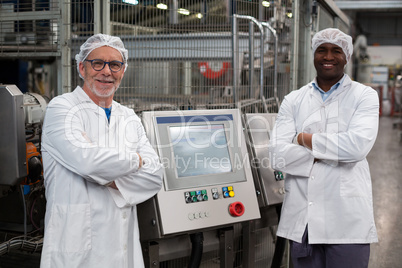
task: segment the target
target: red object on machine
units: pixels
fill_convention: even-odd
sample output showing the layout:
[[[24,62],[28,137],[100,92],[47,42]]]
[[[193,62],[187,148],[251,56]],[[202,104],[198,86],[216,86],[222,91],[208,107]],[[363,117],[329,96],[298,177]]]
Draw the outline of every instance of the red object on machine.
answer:
[[[198,63],[198,67],[200,70],[201,74],[205,77],[209,79],[214,79],[220,77],[225,73],[226,73],[231,66],[230,62],[200,62]]]
[[[229,211],[230,215],[234,217],[238,217],[243,215],[245,211],[245,207],[244,206],[241,202],[237,201],[238,202],[231,203],[229,206]]]

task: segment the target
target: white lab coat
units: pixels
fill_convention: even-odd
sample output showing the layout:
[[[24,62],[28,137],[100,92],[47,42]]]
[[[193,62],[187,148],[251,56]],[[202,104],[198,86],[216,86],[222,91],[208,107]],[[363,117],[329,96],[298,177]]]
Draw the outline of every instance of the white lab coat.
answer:
[[[286,173],[285,184],[285,196],[277,235],[300,243],[307,224],[308,226],[308,241],[312,244],[322,243],[329,244],[367,243],[378,242],[373,213],[372,186],[368,163],[366,157],[374,144],[378,131],[379,109],[379,100],[377,92],[369,87],[353,81],[347,75],[343,82],[324,102],[318,90],[314,89],[311,83],[287,95],[281,105],[271,138],[269,148],[272,167],[276,170]],[[301,132],[314,133],[312,140],[313,150],[294,144],[291,142],[296,134]],[[314,164],[314,158],[321,160]]]
[[[162,179],[162,168],[157,155],[150,145],[140,120],[132,110],[113,101],[109,125],[104,110],[95,104],[87,95],[81,87],[77,87],[74,91],[55,98],[48,105],[43,127],[42,140],[42,149],[47,205],[46,209],[44,242],[41,259],[41,267],[46,268],[100,267],[137,268],[144,267],[140,243],[136,209],[136,205],[150,198],[160,190]],[[115,180],[119,191],[104,185]],[[138,170],[139,160],[137,152],[142,156],[143,166]]]

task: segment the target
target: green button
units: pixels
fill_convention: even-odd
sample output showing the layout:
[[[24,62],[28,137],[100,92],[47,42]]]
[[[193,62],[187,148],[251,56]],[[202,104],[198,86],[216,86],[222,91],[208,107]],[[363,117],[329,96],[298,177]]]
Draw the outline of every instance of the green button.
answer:
[[[203,196],[204,201],[207,201],[208,200],[208,196],[206,195]]]
[[[193,202],[197,202],[197,196],[192,196],[192,200]]]
[[[197,192],[194,191],[190,192],[191,197],[192,196],[195,196],[197,194],[195,193]]]
[[[202,194],[206,194],[207,192],[205,189],[201,191]]]

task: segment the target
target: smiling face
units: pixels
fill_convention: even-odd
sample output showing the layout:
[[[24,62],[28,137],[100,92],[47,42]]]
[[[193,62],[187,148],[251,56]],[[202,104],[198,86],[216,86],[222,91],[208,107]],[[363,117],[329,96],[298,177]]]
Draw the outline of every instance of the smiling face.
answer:
[[[317,72],[317,82],[321,89],[327,91],[344,76],[344,67],[347,63],[346,56],[343,51],[341,47],[330,43],[322,43],[316,50],[314,54],[314,65]]]
[[[90,62],[87,61],[79,63],[79,69],[84,81],[83,89],[94,102],[100,106],[105,107],[110,107],[112,102],[115,91],[117,90],[124,75],[124,66],[119,72],[112,72],[107,64],[104,67],[101,71],[95,71],[92,67]],[[123,62],[122,56],[118,50],[107,46],[103,46],[95,49],[88,55],[87,60],[99,59],[107,62],[114,61],[119,61]]]

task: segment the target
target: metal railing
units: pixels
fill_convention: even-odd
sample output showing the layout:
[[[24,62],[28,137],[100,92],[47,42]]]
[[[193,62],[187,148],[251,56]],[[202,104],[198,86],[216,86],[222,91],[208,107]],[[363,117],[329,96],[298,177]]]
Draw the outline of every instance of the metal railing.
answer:
[[[252,77],[254,73],[254,64],[250,64],[254,62],[254,29],[252,24],[257,25],[260,32],[260,52],[259,56],[260,64],[260,71],[259,80],[260,84],[259,97],[262,104],[264,112],[268,112],[267,102],[271,101],[275,101],[276,107],[279,107],[279,101],[277,91],[278,91],[277,86],[278,81],[277,77],[278,43],[278,37],[276,31],[271,27],[269,23],[265,22],[261,22],[251,16],[249,16],[234,14],[233,19],[232,29],[233,43],[232,48],[233,66],[238,66],[238,45],[237,22],[238,19],[250,20],[249,33],[249,80],[250,94],[252,91],[253,85],[252,81]],[[275,40],[274,53],[274,89],[273,96],[266,98],[264,95],[264,53],[265,55],[264,47],[264,43],[267,36],[264,31],[264,27],[268,29],[273,35]],[[235,68],[233,73],[234,89],[234,100],[236,104],[238,102],[236,94],[236,90],[238,87],[238,73]],[[252,101],[245,104],[241,103],[240,105],[248,105],[258,103],[256,99],[254,102]],[[252,93],[250,97],[254,97]]]

